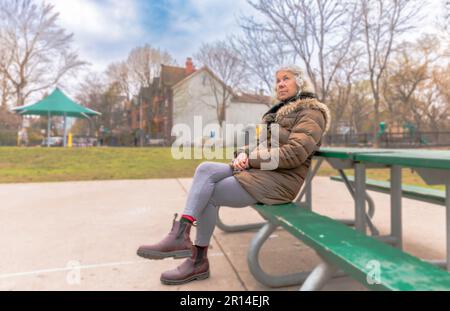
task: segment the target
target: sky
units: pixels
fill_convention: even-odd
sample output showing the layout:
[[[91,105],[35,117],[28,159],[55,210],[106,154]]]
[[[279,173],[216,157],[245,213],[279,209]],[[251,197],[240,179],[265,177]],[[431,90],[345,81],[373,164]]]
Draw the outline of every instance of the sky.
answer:
[[[154,47],[166,50],[174,57],[179,65],[184,65],[186,58],[194,54],[202,42],[209,42],[219,39],[223,39],[239,30],[236,20],[240,14],[247,13],[252,9],[245,0],[97,0],[45,0],[55,5],[55,11],[60,13],[59,24],[74,34],[74,46],[79,52],[82,59],[92,63],[91,69],[98,71],[104,70],[111,62],[125,59],[132,48],[148,43]]]
[[[142,46],[147,43],[157,48],[168,51],[176,60],[179,65],[184,65],[186,58],[192,56],[198,49],[202,42],[210,42],[220,39],[225,39],[228,35],[240,32],[237,20],[239,16],[244,15],[257,14],[246,0],[41,0],[55,5],[55,11],[60,13],[59,24],[70,32],[74,34],[74,47],[79,53],[81,59],[91,63],[90,69],[102,73],[111,62],[125,60],[130,50],[135,47]],[[434,32],[434,25],[437,15],[442,14],[442,0],[423,0],[425,20],[417,21],[425,25],[421,29],[430,32]]]

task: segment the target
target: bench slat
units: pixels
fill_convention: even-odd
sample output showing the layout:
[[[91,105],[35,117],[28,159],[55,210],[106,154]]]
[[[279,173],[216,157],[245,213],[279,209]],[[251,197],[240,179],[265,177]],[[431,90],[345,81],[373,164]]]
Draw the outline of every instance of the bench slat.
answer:
[[[406,185],[402,185],[402,193],[403,197],[407,198],[440,205],[445,206],[445,195],[444,191],[415,186]],[[366,179],[366,185],[369,190],[390,194],[390,182],[386,181],[381,181],[370,179]],[[342,176],[333,176],[329,179],[336,181],[343,182]],[[353,185],[354,181],[354,176],[347,176],[348,179]]]
[[[322,256],[370,289],[383,290],[450,290],[450,274],[418,258],[405,253],[400,250],[369,237],[327,217],[315,213],[291,204],[269,205],[255,204],[254,208],[269,220],[279,224],[289,232],[309,246],[313,248]],[[380,284],[368,284],[367,277],[374,270],[370,265],[374,260],[380,264],[380,274],[381,280]]]

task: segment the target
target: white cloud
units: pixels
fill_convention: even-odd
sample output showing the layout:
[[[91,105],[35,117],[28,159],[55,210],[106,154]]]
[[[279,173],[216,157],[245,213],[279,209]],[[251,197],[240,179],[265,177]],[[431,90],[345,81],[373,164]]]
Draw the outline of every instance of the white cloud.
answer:
[[[100,70],[105,68],[109,62],[123,58],[122,52],[128,50],[128,44],[137,40],[145,34],[139,22],[139,14],[136,1],[107,0],[102,2],[89,0],[49,0],[55,7],[55,11],[60,12],[59,23],[70,32],[74,33],[75,45],[83,58],[92,63],[94,69]]]
[[[111,62],[125,59],[132,48],[147,43],[169,51],[176,59],[180,65],[184,63],[185,58],[194,54],[202,42],[207,42],[225,38],[228,34],[232,34],[239,30],[236,20],[237,15],[249,11],[250,7],[245,0],[231,0],[227,1],[207,0],[167,0],[156,4],[164,7],[168,12],[167,20],[163,21],[167,27],[156,31],[143,24],[146,18],[155,18],[151,12],[142,12],[142,1],[138,0],[41,0],[53,4],[56,11],[60,13],[59,23],[70,32],[74,33],[75,45],[81,57],[91,63],[94,70],[103,71]]]
[[[125,59],[132,48],[147,43],[168,51],[174,56],[180,65],[184,64],[185,58],[194,54],[202,42],[211,42],[239,32],[237,18],[241,15],[257,14],[253,8],[244,0],[166,0],[162,1],[158,0],[125,0],[38,0],[49,2],[55,5],[56,11],[60,12],[60,24],[75,35],[75,46],[79,50],[81,58],[93,64],[92,69],[102,71],[111,62]],[[431,26],[426,30],[433,29],[432,17],[439,9],[436,1],[431,1],[433,6],[423,6],[429,13],[430,21],[424,23]],[[164,8],[169,14],[162,20],[158,20],[158,13],[155,6]],[[155,25],[164,25],[155,29],[145,24],[150,20]],[[147,10],[154,10],[151,12],[143,10],[143,4],[147,6]]]
[[[117,1],[111,0],[102,5],[100,3],[87,0],[69,0],[59,1],[53,0],[57,11],[59,11],[62,24],[69,29],[75,30],[80,37],[88,37],[95,38],[101,41],[110,41],[114,42],[125,39],[131,33],[138,33],[139,29],[133,21],[137,21],[137,15],[133,6],[133,2]]]

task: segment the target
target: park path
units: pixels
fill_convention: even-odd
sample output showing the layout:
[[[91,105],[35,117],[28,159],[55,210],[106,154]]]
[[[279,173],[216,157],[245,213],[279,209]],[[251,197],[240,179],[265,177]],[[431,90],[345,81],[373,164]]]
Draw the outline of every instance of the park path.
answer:
[[[147,261],[135,255],[137,247],[143,243],[155,242],[169,230],[174,213],[181,213],[191,182],[190,178],[177,179],[162,179],[18,184],[0,184],[0,290],[269,290],[253,278],[247,267],[246,254],[253,232],[228,234],[216,229],[211,244],[209,256],[211,264],[211,279],[174,287],[162,285],[159,280],[160,273],[181,263],[175,260]],[[404,199],[404,225],[405,249],[415,255],[431,259],[443,259],[445,252],[445,212],[442,207]],[[271,237],[264,247],[260,257],[263,268],[274,274],[290,273],[313,268],[319,261],[312,251],[282,230],[278,230]],[[353,203],[343,184],[331,181],[325,177],[316,177],[313,187],[313,204],[316,211],[335,217],[351,218]],[[233,224],[260,221],[260,216],[250,208],[236,209],[223,207],[220,215],[226,223]],[[371,192],[377,206],[375,223],[384,234],[388,234],[389,216],[389,196]],[[324,290],[365,290],[362,286],[348,278],[340,278],[332,281]],[[297,286],[282,289],[296,290]]]

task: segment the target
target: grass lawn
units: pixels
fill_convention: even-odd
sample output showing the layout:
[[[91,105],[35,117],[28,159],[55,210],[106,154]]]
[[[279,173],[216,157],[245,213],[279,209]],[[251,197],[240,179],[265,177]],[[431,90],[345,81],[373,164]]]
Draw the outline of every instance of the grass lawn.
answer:
[[[71,149],[55,148],[32,148],[0,147],[0,183],[67,181],[96,180],[128,179],[170,178],[181,177],[192,177],[197,165],[205,160],[177,160],[173,159],[170,148],[75,148]],[[223,159],[225,163],[230,162]]]
[[[122,179],[139,179],[162,178],[192,177],[197,165],[208,159],[177,160],[172,157],[171,148],[75,148],[71,149],[55,148],[34,148],[0,147],[0,183],[46,182],[61,181],[101,180]],[[403,169],[403,183],[412,185],[427,186],[420,177],[409,169]],[[379,180],[389,180],[389,169],[369,169],[367,174],[368,178]],[[325,162],[319,172],[319,176],[330,176],[338,174]],[[432,188],[444,190],[444,186],[433,186]],[[231,160],[222,160],[213,159],[212,161],[218,161],[227,163]],[[346,174],[353,175],[352,171],[347,169]]]

